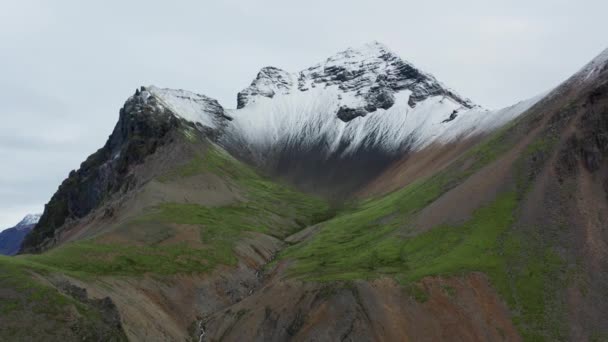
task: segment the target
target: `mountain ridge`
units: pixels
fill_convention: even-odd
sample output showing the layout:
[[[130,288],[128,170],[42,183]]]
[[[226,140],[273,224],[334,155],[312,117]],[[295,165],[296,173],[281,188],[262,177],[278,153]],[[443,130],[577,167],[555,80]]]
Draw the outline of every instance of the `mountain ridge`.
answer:
[[[307,69],[307,76],[298,84],[280,81],[288,92],[280,93],[252,93],[240,109],[225,109],[216,99],[184,90],[143,86],[128,98],[120,112],[118,124],[104,147],[82,164],[80,170],[72,172],[47,206],[55,209],[44,212],[41,221],[46,230],[37,229],[24,240],[24,252],[36,251],[29,248],[51,238],[54,230],[67,222],[85,217],[94,208],[114,195],[118,196],[135,186],[129,168],[143,161],[159,147],[171,142],[182,126],[195,129],[239,159],[251,164],[271,177],[278,177],[306,191],[341,201],[380,175],[393,163],[432,144],[448,144],[452,141],[487,135],[516,117],[536,103],[537,97],[497,111],[487,111],[447,89],[431,75],[420,71],[398,57],[382,44],[374,42],[357,49],[350,48],[338,53],[321,63]],[[359,98],[355,101],[367,101],[366,96],[359,96],[359,90],[372,91],[379,75],[394,93],[395,101],[388,109],[375,108],[374,112],[345,121],[339,117],[341,96]],[[427,98],[419,96],[415,106],[410,105],[414,93],[409,87],[428,86],[432,89],[441,89],[440,93],[426,92]],[[280,78],[293,77],[275,68],[263,68]],[[86,186],[88,190],[62,190],[71,188],[69,182]],[[354,87],[342,87],[340,82],[354,82]],[[352,74],[344,79],[339,75],[346,71]],[[404,77],[400,70],[405,66],[408,72]],[[320,73],[320,69],[330,69],[327,74]],[[336,63],[347,66],[336,70]],[[274,84],[274,79],[261,78]],[[344,168],[352,171],[345,175]],[[300,87],[310,87],[305,92]]]
[[[287,94],[296,90],[305,91],[318,86],[326,87],[336,85],[344,92],[343,96],[354,97],[351,101],[356,102],[356,97],[362,97],[366,99],[366,104],[357,108],[348,108],[354,104],[347,102],[340,106],[355,111],[359,111],[360,117],[373,112],[378,108],[387,109],[391,107],[394,102],[393,93],[397,91],[409,90],[413,93],[408,102],[411,107],[415,107],[416,103],[430,96],[443,95],[450,98],[459,103],[464,107],[470,108],[476,105],[468,99],[462,97],[436,80],[432,75],[421,71],[410,63],[402,59],[382,43],[374,41],[355,48],[349,48],[339,52],[322,62],[295,73],[290,73],[275,67],[266,67],[261,70],[250,86],[238,93],[237,100],[237,109],[243,108],[249,101],[250,96],[254,101],[256,95],[272,98],[276,94]],[[344,121],[351,120],[355,117],[340,117]]]
[[[298,73],[290,73],[274,67],[264,67],[251,84],[237,95],[239,105],[234,109],[225,108],[218,104],[211,110],[196,105],[193,99],[203,96],[182,90],[170,90],[150,86],[146,89],[162,102],[175,104],[173,114],[210,128],[220,111],[222,118],[216,141],[232,154],[273,176],[279,176],[307,191],[326,189],[340,197],[346,196],[382,172],[389,164],[406,155],[435,144],[447,144],[453,141],[486,135],[517,116],[535,103],[539,96],[502,110],[487,111],[446,87],[429,74],[419,70],[379,43],[370,43],[358,49],[350,48]],[[343,182],[337,168],[342,166],[356,171]],[[344,186],[333,186],[341,182]]]
[[[403,340],[589,340],[608,336],[608,305],[604,300],[608,269],[608,178],[608,67],[603,53],[549,93],[495,112],[475,107],[455,111],[463,105],[440,94],[409,105],[413,90],[396,91],[393,104],[345,121],[337,116],[351,86],[341,89],[338,84],[316,86],[303,92],[251,94],[241,109],[227,109],[211,98],[181,90],[162,89],[150,86],[137,89],[120,111],[119,120],[106,145],[70,174],[50,201],[28,245],[17,258],[0,258],[0,269],[7,274],[34,279],[64,301],[81,298],[86,307],[111,313],[108,319],[84,322],[106,328],[104,335],[124,332],[129,339],[220,340]],[[27,293],[1,278],[0,289],[17,298],[16,313],[28,313]],[[0,336],[19,324],[16,314],[0,318]],[[44,320],[75,336],[81,332],[51,317]],[[283,77],[278,69],[264,69],[271,77]],[[368,87],[356,101],[368,101]],[[96,300],[104,298],[107,305],[100,308]],[[285,87],[298,87],[285,79]]]

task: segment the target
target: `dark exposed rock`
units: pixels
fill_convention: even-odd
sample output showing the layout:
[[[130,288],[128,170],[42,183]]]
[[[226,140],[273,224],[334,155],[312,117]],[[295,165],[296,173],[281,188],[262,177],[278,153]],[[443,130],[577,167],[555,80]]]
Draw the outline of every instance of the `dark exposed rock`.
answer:
[[[558,154],[557,172],[560,178],[561,179],[569,177],[576,173],[578,161],[577,154],[579,143],[577,137],[574,135],[567,139],[564,145],[560,150]]]
[[[344,91],[355,91],[368,88],[368,92],[361,94],[369,101],[376,98],[375,92],[385,96],[389,93],[393,94],[399,91],[408,90],[412,92],[409,102],[411,107],[431,96],[444,96],[452,99],[466,108],[474,107],[470,100],[462,98],[450,90],[445,88],[432,76],[424,73],[385,48],[379,46],[377,60],[372,59],[368,62],[359,64],[357,69],[347,71],[344,67],[332,66],[323,68],[315,67],[308,69],[308,77],[317,82],[325,83],[329,85],[336,84]],[[389,100],[384,107],[376,105],[376,108],[390,109]],[[382,66],[381,62],[387,63]]]
[[[71,328],[80,335],[94,338],[98,340],[123,340],[116,337],[124,336],[120,314],[117,307],[110,297],[106,297],[99,299],[89,298],[86,289],[77,286],[66,281],[58,283],[57,287],[60,291],[81,303],[94,309],[99,313],[100,321],[89,323],[86,325],[94,324],[94,326],[81,326],[77,323]]]
[[[290,74],[285,71],[275,67],[265,67],[260,70],[257,76],[252,82],[250,86],[237,94],[237,108],[243,108],[248,102],[251,97],[258,96],[262,96],[271,98],[274,97],[277,92],[282,93],[286,92],[292,87],[292,82]]]
[[[393,90],[392,92],[390,88],[383,84],[372,87],[366,96],[366,98],[369,108],[373,108],[373,110],[369,110],[369,112],[375,111],[377,108],[388,109],[393,106],[395,100]]]
[[[58,286],[59,290],[77,300],[84,303],[88,301],[88,297],[86,288],[81,288],[68,282],[61,282]]]
[[[357,117],[362,117],[368,114],[368,111],[364,108],[351,108],[344,106],[340,107],[336,115],[340,119],[345,122],[351,121]]]
[[[180,121],[168,110],[156,103],[156,99],[144,90],[128,99],[120,111],[119,120],[112,133],[104,146],[85,160],[77,171],[72,171],[46,205],[41,220],[25,239],[21,249],[23,253],[39,252],[52,245],[56,230],[66,223],[85,216],[113,194],[130,190],[134,187],[133,178],[128,174],[132,167],[143,162],[146,157],[168,142],[168,133],[179,125]]]
[[[579,142],[579,152],[582,160],[585,166],[591,173],[599,170],[602,163],[608,154],[608,105],[605,104],[608,99],[608,83],[604,83],[595,88],[590,94],[588,98],[588,104],[583,114],[578,128],[582,135],[582,137]]]
[[[291,336],[295,336],[300,330],[304,324],[306,320],[306,315],[300,310],[299,309],[293,320],[287,328],[287,333]]]
[[[579,160],[589,172],[595,172],[600,170],[602,163],[608,155],[608,106],[605,104],[608,99],[608,87],[604,83],[591,91],[587,99],[587,103],[579,109],[583,111],[580,120],[577,125],[577,132],[571,134],[562,146],[559,152],[558,159],[557,170],[560,176],[568,176],[576,173]],[[554,124],[565,120],[567,113],[573,118],[573,108],[562,111],[565,113],[552,121]]]
[[[366,105],[364,107],[352,108],[345,106],[340,107],[336,114],[338,118],[345,122],[347,122],[357,117],[365,117],[368,113],[372,113],[379,109],[388,109],[393,106],[395,101],[393,93],[386,88],[378,87],[368,93],[366,97],[367,101]]]
[[[599,149],[594,142],[589,141],[585,141],[582,145],[581,152],[583,158],[584,164],[589,171],[593,172],[598,170],[600,166],[602,159],[602,154]]]
[[[446,119],[442,121],[442,123],[446,123],[451,121],[455,119],[457,116],[458,111],[456,110],[455,110],[450,114],[449,118]]]
[[[356,97],[362,98],[364,102],[359,108],[353,108],[347,105],[342,105],[336,114],[341,120],[345,121],[374,112],[378,109],[389,109],[395,102],[395,93],[406,90],[411,92],[408,103],[412,108],[429,97],[438,96],[449,98],[465,108],[471,108],[475,105],[469,100],[461,97],[445,87],[432,76],[421,71],[391,52],[380,44],[371,44],[370,50],[361,55],[359,51],[350,49],[339,53],[327,59],[327,61],[297,73],[297,89],[301,91],[308,91],[310,87],[315,88],[318,84],[325,87],[336,86],[344,93],[354,93]],[[273,97],[278,93],[288,93],[295,89],[292,79],[296,78],[283,70],[271,67],[266,67],[261,70],[250,86],[239,93],[237,97],[237,108],[243,108],[253,96]]]

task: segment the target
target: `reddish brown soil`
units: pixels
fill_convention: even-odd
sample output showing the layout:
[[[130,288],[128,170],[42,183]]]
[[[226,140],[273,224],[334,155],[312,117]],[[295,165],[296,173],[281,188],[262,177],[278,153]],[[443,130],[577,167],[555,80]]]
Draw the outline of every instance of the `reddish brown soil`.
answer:
[[[421,179],[432,175],[446,166],[457,158],[464,152],[481,140],[483,137],[474,137],[464,139],[444,145],[432,145],[420,151],[414,152],[406,156],[401,160],[396,162],[357,193],[357,196],[363,198],[381,195],[396,190],[405,186],[418,179]]]
[[[284,244],[273,237],[253,232],[236,246],[236,253],[241,261],[237,267],[221,267],[207,275],[185,275],[130,277],[106,277],[94,280],[86,281],[59,276],[52,281],[56,283],[66,280],[88,290],[89,294],[95,298],[111,297],[120,312],[125,332],[131,341],[161,340],[182,341],[190,339],[193,325],[202,317],[210,315],[250,296],[259,285],[261,279],[258,272]]]
[[[250,297],[208,318],[205,322],[206,335],[209,340],[242,341],[280,341],[284,340],[305,341],[365,340],[388,341],[516,341],[520,339],[510,320],[508,311],[491,287],[483,274],[474,273],[465,277],[423,279],[419,286],[428,296],[428,301],[418,302],[412,298],[404,288],[388,278],[369,282],[361,280],[351,284],[318,284],[275,278]]]
[[[513,164],[536,135],[534,131],[518,141],[516,145],[494,162],[484,167],[457,186],[450,190],[420,212],[413,223],[417,231],[424,231],[444,224],[457,225],[469,220],[475,210],[493,201],[497,195],[505,190],[513,180],[512,177],[514,173]]]

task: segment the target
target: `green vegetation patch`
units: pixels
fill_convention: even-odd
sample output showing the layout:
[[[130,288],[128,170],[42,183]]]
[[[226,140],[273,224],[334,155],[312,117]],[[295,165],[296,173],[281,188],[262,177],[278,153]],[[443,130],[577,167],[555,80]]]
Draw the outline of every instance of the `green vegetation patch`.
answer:
[[[297,261],[289,270],[291,276],[304,280],[327,282],[362,279],[372,279],[384,276],[391,276],[401,283],[411,296],[421,302],[425,302],[425,295],[415,283],[427,276],[463,275],[472,272],[484,272],[511,309],[515,322],[525,340],[560,340],[567,336],[564,326],[564,310],[559,298],[565,282],[565,263],[543,236],[543,227],[515,227],[514,224],[520,201],[543,166],[554,141],[540,139],[531,144],[520,157],[515,165],[526,165],[526,182],[517,179],[511,189],[500,194],[493,202],[476,210],[469,221],[459,226],[440,226],[414,236],[407,236],[411,219],[417,212],[484,166],[495,160],[512,146],[513,140],[504,137],[511,128],[507,128],[469,151],[447,169],[428,179],[419,181],[383,197],[368,200],[324,223],[321,231],[309,242],[289,247],[280,257]],[[455,296],[453,289],[446,292]]]
[[[180,244],[169,246],[132,246],[128,245],[99,243],[91,241],[84,241],[67,244],[40,255],[29,255],[23,257],[24,266],[36,270],[44,270],[54,272],[63,272],[76,277],[86,278],[91,276],[108,275],[140,275],[145,273],[166,274],[205,272],[209,270],[221,260],[225,259],[222,254],[211,248],[202,248],[198,249],[189,247],[185,244]]]
[[[329,207],[327,202],[317,197],[300,192],[287,185],[272,181],[261,176],[250,167],[232,157],[222,149],[211,144],[202,155],[196,156],[188,163],[181,166],[161,177],[161,181],[167,182],[179,178],[183,178],[206,173],[213,173],[244,190],[247,200],[235,210],[261,210],[266,213],[270,213],[285,217],[292,217],[301,221],[302,225],[320,221],[328,218]],[[212,215],[211,211],[218,209],[214,208],[207,211]]]
[[[280,256],[298,261],[290,270],[292,276],[311,281],[333,281],[377,278],[383,276],[393,276],[419,302],[426,301],[426,295],[415,283],[426,276],[445,276],[466,274],[475,271],[484,272],[512,310],[515,323],[526,340],[550,340],[564,338],[566,331],[561,325],[563,321],[563,311],[559,299],[564,263],[550,246],[544,246],[540,241],[540,236],[534,237],[512,229],[514,214],[518,204],[516,191],[510,191],[502,194],[492,203],[477,210],[471,220],[460,226],[442,226],[409,238],[403,238],[390,233],[396,228],[394,223],[384,224],[374,223],[362,224],[360,220],[363,212],[345,214],[326,223],[324,229],[308,244],[292,246]],[[425,189],[420,185],[414,185],[412,189]],[[419,196],[423,197],[429,193],[423,191]]]
[[[497,270],[491,274],[494,284],[511,309],[513,316],[513,321],[526,341],[567,340],[568,330],[565,324],[566,318],[566,311],[563,294],[567,281],[567,264],[541,234],[542,230],[538,227],[531,227],[526,233],[513,230],[506,234],[500,250],[504,255],[506,268]]]
[[[326,223],[323,230],[308,244],[290,247],[281,257],[296,259],[297,263],[291,270],[293,276],[320,281],[364,279],[377,277],[381,275],[394,275],[404,283],[416,281],[426,276],[453,274],[472,270],[487,271],[504,268],[504,262],[498,253],[498,242],[500,234],[510,227],[516,202],[514,192],[509,192],[499,197],[494,203],[475,212],[473,218],[463,226],[457,227],[442,226],[410,238],[402,238],[390,233],[396,229],[396,223],[382,224],[376,219],[365,225],[360,222],[371,217],[364,210],[341,216]],[[400,202],[407,208],[413,209],[421,205],[418,201],[426,195],[432,197],[432,193],[423,185],[415,185],[410,188],[411,201]],[[418,190],[420,196],[413,196]]]
[[[104,340],[122,341],[127,339],[120,330],[106,327],[98,310],[75,300],[59,292],[54,288],[37,280],[27,267],[23,267],[25,261],[20,258],[0,256],[0,340],[7,341],[22,341],[35,340],[44,335],[52,340],[66,339],[71,341],[77,337],[86,340],[94,340],[99,338],[99,327],[104,327]]]
[[[81,241],[64,245],[39,255],[31,255],[20,257],[22,264],[32,269],[66,272],[74,276],[83,277],[103,275],[141,275],[147,273],[157,274],[202,273],[212,270],[219,265],[235,265],[237,260],[233,250],[236,242],[242,238],[246,232],[258,232],[282,238],[306,226],[324,219],[328,211],[328,204],[320,199],[297,191],[285,185],[272,182],[260,176],[249,167],[239,162],[217,147],[210,146],[202,157],[196,157],[189,163],[168,174],[164,180],[169,181],[175,177],[187,177],[206,172],[214,173],[244,190],[246,201],[219,207],[209,207],[193,204],[165,203],[153,208],[143,215],[125,224],[127,229],[144,245],[105,243],[93,240]],[[167,244],[162,243],[176,234],[174,226],[181,224],[197,227],[200,232],[200,245],[184,243]]]
[[[320,280],[345,280],[366,278],[379,272],[392,273],[396,272],[395,265],[401,264],[401,254],[390,252],[384,247],[395,238],[390,236],[399,226],[403,218],[410,215],[431,202],[440,194],[442,181],[428,181],[413,184],[406,188],[376,200],[364,202],[360,207],[340,214],[335,218],[324,223],[322,228],[311,242],[290,247],[281,256],[282,258],[297,259],[297,263],[290,271],[295,276],[303,276]]]
[[[447,169],[427,179],[417,181],[403,188],[382,197],[369,199],[342,212],[334,218],[324,223],[322,229],[310,242],[290,247],[280,257],[297,260],[296,265],[289,270],[293,276],[312,280],[325,281],[374,278],[380,275],[403,274],[408,268],[409,279],[423,273],[426,266],[441,269],[440,265],[431,264],[429,260],[422,260],[429,255],[416,255],[411,252],[424,253],[423,248],[431,244],[442,252],[435,256],[441,260],[471,229],[452,229],[448,227],[441,227],[409,240],[404,240],[395,234],[396,230],[406,228],[412,216],[475,172],[496,159],[514,143],[507,139],[510,126],[505,128],[470,150]],[[504,219],[506,215],[511,215],[511,211],[506,211],[499,219]],[[476,235],[469,238],[473,240],[482,237]],[[509,197],[510,202],[514,206],[515,199]],[[483,211],[474,215],[486,215]],[[443,238],[436,246],[437,238]],[[451,253],[460,253],[459,249]],[[417,266],[417,262],[426,264]],[[507,205],[501,202],[496,205]]]
[[[21,267],[19,262],[15,262],[15,258],[0,256],[0,291],[4,292],[0,303],[0,313],[4,316],[32,306],[32,309],[51,315],[64,312],[65,307],[70,304],[68,298],[60,295],[50,287],[44,286],[37,282]],[[45,305],[37,305],[39,303]]]

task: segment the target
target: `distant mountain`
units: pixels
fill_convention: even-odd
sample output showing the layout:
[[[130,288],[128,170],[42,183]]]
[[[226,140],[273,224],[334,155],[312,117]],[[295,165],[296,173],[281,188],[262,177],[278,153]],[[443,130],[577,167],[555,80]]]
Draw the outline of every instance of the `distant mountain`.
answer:
[[[40,218],[41,214],[29,214],[24,217],[17,225],[11,228],[4,230],[0,232],[0,254],[5,255],[15,255],[19,250],[21,246],[22,242],[25,237],[34,227],[38,222]]]

